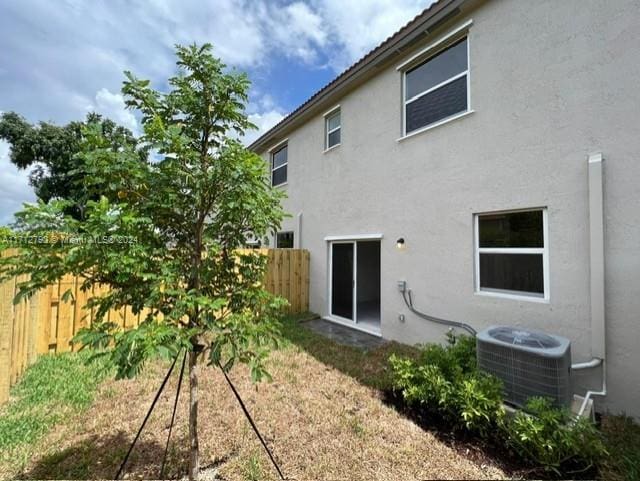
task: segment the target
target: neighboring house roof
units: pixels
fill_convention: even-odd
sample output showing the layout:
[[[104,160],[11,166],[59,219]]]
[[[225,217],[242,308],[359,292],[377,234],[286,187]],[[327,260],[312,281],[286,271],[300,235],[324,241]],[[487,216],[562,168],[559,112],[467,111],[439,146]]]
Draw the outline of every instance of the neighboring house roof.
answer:
[[[315,93],[307,100],[250,145],[249,149],[258,152],[268,147],[298,122],[302,120],[311,109],[327,102],[333,97],[344,91],[357,82],[373,68],[377,67],[382,62],[399,53],[404,49],[432,31],[444,21],[459,13],[459,8],[466,0],[437,0],[399,30],[348,68],[333,80]]]

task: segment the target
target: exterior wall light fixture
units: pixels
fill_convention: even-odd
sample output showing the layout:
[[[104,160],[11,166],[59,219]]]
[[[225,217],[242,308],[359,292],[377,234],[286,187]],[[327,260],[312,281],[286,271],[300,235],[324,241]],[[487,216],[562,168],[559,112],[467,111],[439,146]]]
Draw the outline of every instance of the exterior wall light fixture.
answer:
[[[403,238],[398,238],[396,242],[397,249],[401,250],[405,249],[405,239]]]

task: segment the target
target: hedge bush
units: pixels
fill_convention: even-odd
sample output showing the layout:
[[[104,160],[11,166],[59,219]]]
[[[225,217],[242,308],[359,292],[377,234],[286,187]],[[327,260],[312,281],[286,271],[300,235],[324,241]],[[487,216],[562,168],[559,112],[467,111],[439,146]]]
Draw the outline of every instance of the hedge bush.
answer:
[[[590,420],[583,418],[575,419],[568,410],[555,408],[549,399],[541,398],[530,398],[523,411],[518,411],[513,417],[503,424],[505,442],[524,459],[560,474],[561,467],[571,465],[569,469],[577,471],[585,470],[595,465],[607,454],[601,434]]]
[[[393,389],[399,391],[408,405],[441,417],[455,430],[459,430],[491,440],[516,453],[520,459],[549,471],[559,472],[564,468],[575,470],[587,470],[607,454],[601,435],[592,422],[586,419],[574,420],[568,410],[554,407],[549,399],[534,398],[529,401],[524,409],[511,416],[506,416],[501,382],[497,378],[478,370],[476,362],[475,339],[468,336],[456,336],[449,332],[446,345],[432,344],[424,346],[418,361],[392,355],[389,360],[393,374]]]
[[[392,355],[390,361],[394,375],[394,389],[400,390],[405,401],[410,404],[418,404],[424,409],[442,417],[451,424],[454,429],[463,429],[485,436],[491,431],[504,416],[502,388],[499,380],[480,371],[476,368],[475,347],[475,340],[467,336],[456,337],[449,333],[447,346],[432,344],[425,346],[418,362]]]

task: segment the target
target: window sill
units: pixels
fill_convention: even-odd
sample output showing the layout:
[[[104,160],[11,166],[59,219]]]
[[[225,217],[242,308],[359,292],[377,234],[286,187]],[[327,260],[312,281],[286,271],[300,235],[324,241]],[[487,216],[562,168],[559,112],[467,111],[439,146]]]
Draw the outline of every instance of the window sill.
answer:
[[[288,184],[288,182],[285,182],[280,184],[274,185],[272,185],[272,188],[277,188],[286,187]]]
[[[341,143],[339,143],[335,145],[324,150],[323,153],[324,154],[325,154],[341,146]]]
[[[477,290],[473,293],[478,296],[486,297],[501,298],[519,301],[532,302],[536,303],[549,304],[550,302],[549,298],[524,295],[512,294],[505,292],[489,291],[481,290],[479,291]]]
[[[467,116],[475,112],[474,110],[468,110],[463,112],[462,112],[421,128],[403,136],[397,139],[396,138],[396,142],[400,142],[404,140],[417,135],[451,122]]]

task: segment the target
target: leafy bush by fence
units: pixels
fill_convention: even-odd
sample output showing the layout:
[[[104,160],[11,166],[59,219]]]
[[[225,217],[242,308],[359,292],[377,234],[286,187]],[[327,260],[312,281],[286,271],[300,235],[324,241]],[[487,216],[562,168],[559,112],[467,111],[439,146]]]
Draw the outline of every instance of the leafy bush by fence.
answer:
[[[73,276],[65,276],[57,283],[39,292],[31,298],[14,305],[13,300],[16,290],[16,284],[26,279],[18,278],[0,284],[0,404],[8,399],[9,390],[28,366],[34,362],[39,354],[70,351],[77,347],[70,342],[74,335],[83,327],[89,326],[93,320],[93,311],[83,308],[91,297],[106,292],[106,288],[87,293],[80,290],[81,281]],[[268,256],[268,265],[264,284],[268,291],[289,300],[289,314],[307,312],[309,295],[309,252],[301,249],[260,249],[261,253]],[[126,328],[136,327],[145,316],[144,312],[136,314],[129,307],[114,311],[109,311],[107,320]],[[0,251],[3,257],[13,255],[11,250]],[[69,289],[73,295],[67,300],[62,297]]]

